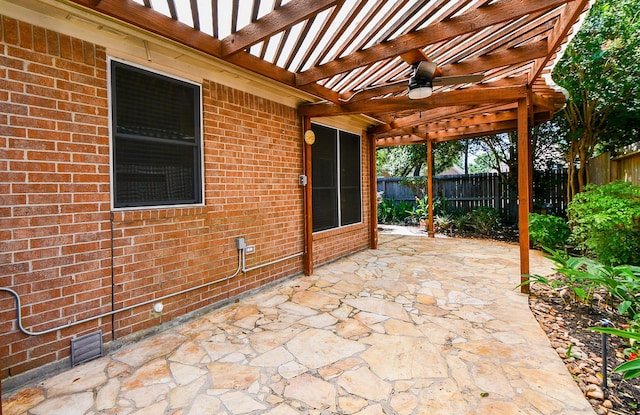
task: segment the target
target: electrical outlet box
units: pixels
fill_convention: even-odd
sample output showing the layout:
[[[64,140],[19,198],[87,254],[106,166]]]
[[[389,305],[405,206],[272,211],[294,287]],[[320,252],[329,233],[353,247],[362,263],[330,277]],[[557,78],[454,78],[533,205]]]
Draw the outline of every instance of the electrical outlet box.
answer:
[[[255,253],[256,249],[256,246],[254,245],[248,245],[247,247],[246,245],[245,252],[246,254],[250,254]]]
[[[308,185],[307,184],[307,176],[305,175],[300,175],[299,178],[299,185],[304,186]]]
[[[237,238],[236,241],[236,245],[238,250],[242,250],[246,248],[246,244],[244,238]]]

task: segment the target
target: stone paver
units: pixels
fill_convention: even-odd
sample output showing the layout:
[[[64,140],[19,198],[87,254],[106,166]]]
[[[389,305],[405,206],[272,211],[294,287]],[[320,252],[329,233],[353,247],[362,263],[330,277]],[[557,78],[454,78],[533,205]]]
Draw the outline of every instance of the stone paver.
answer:
[[[380,249],[364,251],[316,269],[314,275],[292,279],[209,314],[122,349],[112,354],[3,396],[3,414],[126,415],[270,414],[275,415],[310,414],[408,415],[467,414],[594,414],[529,310],[526,297],[513,288],[519,283],[518,246],[481,240],[435,239],[411,236],[381,235]],[[549,264],[535,251],[531,257],[532,273],[550,273]]]

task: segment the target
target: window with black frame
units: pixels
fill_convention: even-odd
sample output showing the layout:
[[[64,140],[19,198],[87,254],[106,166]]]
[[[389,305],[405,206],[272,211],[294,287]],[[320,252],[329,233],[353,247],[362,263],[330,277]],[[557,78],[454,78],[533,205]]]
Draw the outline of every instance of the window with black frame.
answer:
[[[198,204],[202,202],[200,110],[200,86],[152,72],[116,61],[111,61],[111,93],[112,103],[114,207],[160,206],[167,205]]]
[[[362,222],[361,181],[361,141],[360,136],[333,128],[316,124],[312,124],[316,139],[312,149],[312,191],[313,231],[320,231]]]

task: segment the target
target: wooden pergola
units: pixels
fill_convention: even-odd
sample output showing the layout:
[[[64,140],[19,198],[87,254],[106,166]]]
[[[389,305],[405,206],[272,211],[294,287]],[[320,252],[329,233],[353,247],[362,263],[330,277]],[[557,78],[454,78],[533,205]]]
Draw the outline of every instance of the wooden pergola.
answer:
[[[565,101],[565,96],[551,85],[547,76],[590,5],[590,0],[191,0],[62,0],[152,33],[305,93],[308,99],[299,106],[304,128],[308,130],[312,118],[354,114],[366,115],[372,122],[367,134],[371,144],[371,211],[375,213],[376,193],[375,149],[379,147],[422,143],[427,145],[430,165],[432,143],[463,139],[511,131],[518,131],[519,210],[521,269],[523,276],[529,272],[528,214],[530,206],[531,160],[528,131],[531,126],[549,120]],[[432,95],[423,99],[410,99],[407,94],[409,81],[419,62],[431,62],[437,65],[432,77]],[[305,272],[312,272],[312,246],[311,223],[307,219]],[[311,146],[305,145],[305,169],[309,178]],[[307,218],[311,218],[311,186],[306,186]],[[376,219],[372,213],[372,248],[377,246]],[[457,76],[461,83],[448,84],[447,80]],[[430,232],[433,236],[433,215],[430,211]]]

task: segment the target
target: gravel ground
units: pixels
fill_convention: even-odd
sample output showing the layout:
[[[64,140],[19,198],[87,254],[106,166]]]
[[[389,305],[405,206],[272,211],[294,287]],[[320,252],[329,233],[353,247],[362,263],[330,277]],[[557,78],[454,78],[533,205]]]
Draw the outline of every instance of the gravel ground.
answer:
[[[586,329],[600,325],[600,320],[607,319],[619,328],[626,321],[615,313],[604,303],[588,306],[575,301],[562,292],[554,290],[547,286],[533,283],[531,289],[530,306],[539,323],[548,336],[551,343],[598,414],[640,414],[640,379],[622,380],[621,375],[612,373],[613,369],[625,361],[623,351],[628,345],[625,340],[612,336],[607,336],[607,386],[604,385],[602,335]]]

